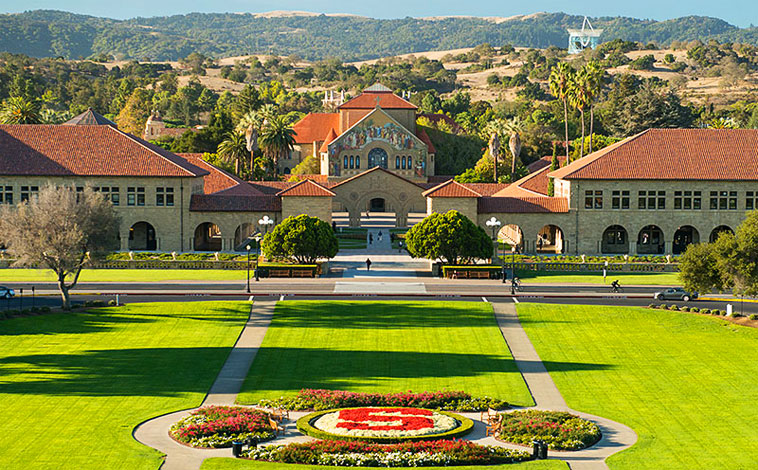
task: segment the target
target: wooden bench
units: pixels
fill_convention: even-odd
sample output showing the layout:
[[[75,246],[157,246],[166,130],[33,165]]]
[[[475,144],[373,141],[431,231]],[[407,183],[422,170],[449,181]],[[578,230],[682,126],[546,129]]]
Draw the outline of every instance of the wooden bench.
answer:
[[[468,271],[468,276],[469,278],[482,279],[489,279],[490,275],[489,271],[480,271],[476,270],[478,271]]]
[[[293,269],[292,272],[292,277],[313,277],[313,271],[308,269]]]
[[[499,432],[503,419],[502,415],[498,415],[498,418],[492,420],[487,424],[485,436],[496,436]]]
[[[288,269],[273,269],[269,271],[269,277],[290,277],[290,270]]]
[[[272,429],[275,435],[278,435],[283,433],[284,431],[283,427],[280,426],[276,421],[271,418],[269,418],[269,425]]]

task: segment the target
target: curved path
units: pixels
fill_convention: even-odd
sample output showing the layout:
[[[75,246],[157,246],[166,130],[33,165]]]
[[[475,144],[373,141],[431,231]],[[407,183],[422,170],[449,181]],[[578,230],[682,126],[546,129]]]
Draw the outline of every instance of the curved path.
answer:
[[[631,428],[607,419],[572,410],[566,404],[521,325],[514,304],[508,303],[492,303],[498,325],[536,404],[534,409],[558,410],[568,411],[594,422],[601,428],[603,438],[589,449],[571,452],[549,451],[549,457],[567,462],[573,470],[608,469],[605,460],[608,456],[632,446],[638,438]],[[249,369],[261,344],[271,320],[276,302],[257,302],[251,309],[251,314],[233,349],[202,405],[233,405]],[[189,415],[192,410],[183,410],[154,418],[138,425],[133,433],[136,440],[167,455],[161,470],[198,470],[207,457],[231,457],[231,449],[196,449],[178,443],[169,437],[168,432],[171,425],[180,419]],[[466,438],[476,443],[524,450],[526,447],[503,443],[485,435],[486,427],[479,419],[481,413],[459,413],[474,420],[475,424],[474,430]],[[283,444],[312,440],[296,431],[295,424],[298,419],[308,412],[290,412],[290,419],[284,423],[284,433],[269,443]]]

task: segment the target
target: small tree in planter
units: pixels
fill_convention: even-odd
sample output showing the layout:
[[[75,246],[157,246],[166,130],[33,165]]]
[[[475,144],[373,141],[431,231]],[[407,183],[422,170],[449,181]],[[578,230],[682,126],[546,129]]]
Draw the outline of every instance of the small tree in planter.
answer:
[[[338,252],[338,242],[331,225],[315,217],[311,217],[305,214],[300,215],[288,217],[264,237],[261,246],[262,251],[267,258],[286,258],[295,259],[298,263],[307,264],[315,263],[319,258],[333,258]]]
[[[456,264],[462,261],[469,262],[478,259],[486,259],[491,257],[493,253],[493,242],[484,229],[476,225],[469,219],[458,211],[452,210],[444,214],[438,213],[431,214],[421,222],[413,226],[406,234],[406,245],[409,253],[415,258],[425,258],[433,260],[441,260],[448,264]]]

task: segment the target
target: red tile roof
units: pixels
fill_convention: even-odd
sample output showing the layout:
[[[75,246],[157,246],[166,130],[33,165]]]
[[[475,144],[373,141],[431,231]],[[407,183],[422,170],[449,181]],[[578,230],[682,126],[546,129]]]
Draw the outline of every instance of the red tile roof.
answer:
[[[298,175],[291,175],[290,178],[294,178],[299,181],[307,179],[315,181],[323,186],[327,187],[328,181],[328,175],[316,174],[302,174]]]
[[[319,150],[320,153],[323,153],[328,152],[328,145],[332,142],[337,138],[337,135],[334,129],[330,129],[329,133],[327,135],[324,139],[324,141],[322,145]]]
[[[464,186],[484,196],[491,196],[509,186],[507,183],[460,183]]]
[[[533,196],[535,197],[483,197],[478,200],[478,212],[482,214],[487,213],[564,213],[568,212],[568,201],[564,198]]]
[[[364,91],[363,93],[339,106],[338,109],[373,109],[378,106],[385,109],[409,109],[414,110],[418,108],[415,105],[396,95],[391,92],[383,91]]]
[[[551,173],[550,176],[565,179],[640,180],[729,180],[751,181],[758,180],[758,129],[650,129],[593,153]]]
[[[433,154],[437,152],[430,138],[424,129],[418,129],[417,130],[416,134],[419,139],[427,145],[429,154]]]
[[[545,167],[549,167],[552,161],[552,156],[547,155],[541,158],[527,165],[527,170],[531,173],[535,172]],[[557,156],[559,165],[563,165],[566,159],[565,155],[563,156]]]
[[[452,132],[457,134],[459,133],[463,133],[464,129],[452,118],[444,114],[430,113],[422,113],[417,116],[420,118],[422,117],[427,119],[431,122],[437,125],[442,122],[451,128]]]
[[[327,189],[314,181],[306,179],[292,186],[277,193],[277,196],[282,197],[294,196],[305,197],[332,197],[336,194]]]
[[[241,179],[216,167],[202,159],[202,154],[196,153],[179,153],[178,156],[199,167],[208,170],[209,174],[204,177],[204,194],[211,194],[225,191],[227,195],[231,192],[241,195],[262,195],[264,194],[254,188]]]
[[[332,189],[339,186],[356,179],[363,177],[363,176],[372,172],[379,171],[386,173],[394,177],[404,181],[410,184],[423,188],[423,183],[417,183],[410,180],[388,170],[384,168],[377,166],[339,182],[330,186]]]
[[[338,129],[340,117],[339,113],[310,113],[292,126],[295,133],[295,144],[309,144],[323,139],[328,134],[331,129]]]
[[[207,171],[170,152],[108,125],[0,125],[0,175],[67,176],[147,176],[170,177],[192,177],[208,175]]]
[[[422,196],[427,197],[450,198],[476,198],[481,197],[481,194],[453,180],[449,180],[444,183],[423,192]]]
[[[190,202],[190,210],[197,212],[262,212],[281,211],[281,198],[274,196],[259,196],[239,195],[227,195],[220,193],[203,195],[199,194],[192,195]]]

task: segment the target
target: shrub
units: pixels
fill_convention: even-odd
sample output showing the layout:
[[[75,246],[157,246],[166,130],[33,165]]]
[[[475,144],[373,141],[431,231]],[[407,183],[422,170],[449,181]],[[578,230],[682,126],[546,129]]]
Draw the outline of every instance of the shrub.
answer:
[[[273,430],[269,424],[270,415],[263,411],[243,407],[223,406],[208,406],[193,411],[191,415],[179,421],[172,426],[169,433],[175,440],[196,447],[212,448],[225,447],[230,447],[233,441],[244,441],[248,439],[269,440],[275,437]]]
[[[699,313],[700,311],[701,310],[697,307],[694,307],[690,308],[690,311],[695,313]]]
[[[659,308],[665,310],[669,308],[669,306],[668,305],[664,303],[665,304],[660,304]]]
[[[14,309],[10,309],[5,311],[7,317],[14,316],[19,314],[19,311]]]
[[[758,314],[752,314],[748,316],[749,319],[754,321],[757,320],[758,320]]]
[[[673,303],[669,308],[670,310],[675,311],[679,311],[680,309],[677,305],[673,305]]]
[[[50,307],[48,306],[40,306],[39,309],[41,313],[47,313],[51,311]]]
[[[691,309],[687,306],[682,306],[680,310],[684,312],[689,312],[690,310]]]
[[[31,311],[30,309],[23,309],[19,311],[21,315],[27,316],[30,315]]]
[[[108,305],[111,306],[116,306],[116,302],[115,299],[112,299],[108,301]]]
[[[657,305],[653,303],[652,303],[648,305],[648,308],[654,309],[657,308]]]
[[[703,308],[705,309],[702,309],[700,313],[706,314],[710,314],[711,312],[711,310],[707,308]]]
[[[743,315],[737,312],[733,311],[730,317],[734,318],[738,318],[743,317]]]
[[[370,406],[387,406],[412,407],[466,411],[483,411],[489,408],[500,410],[510,407],[507,402],[492,397],[473,397],[469,394],[461,391],[446,391],[414,393],[390,393],[386,394],[362,393],[333,390],[303,389],[295,397],[284,397],[272,400],[261,400],[257,405],[268,408],[282,408],[295,411],[310,410],[318,411],[331,409]]]
[[[529,445],[533,440],[538,439],[544,440],[552,450],[579,450],[594,444],[602,437],[599,427],[593,423],[566,412],[545,411],[537,410],[525,410],[505,413],[498,436],[502,440],[518,444]]]
[[[40,313],[40,308],[35,306],[30,309],[31,313]]]
[[[490,446],[484,446],[462,440],[437,440],[430,441],[407,442],[384,445],[364,442],[346,441],[319,441],[304,443],[294,443],[282,446],[269,446],[249,450],[243,453],[244,457],[265,461],[311,465],[391,467],[483,465],[493,465],[520,462],[531,459],[527,452]]]

